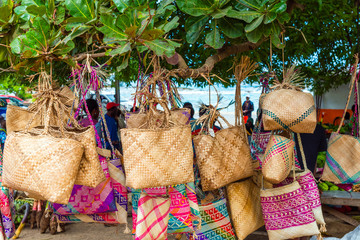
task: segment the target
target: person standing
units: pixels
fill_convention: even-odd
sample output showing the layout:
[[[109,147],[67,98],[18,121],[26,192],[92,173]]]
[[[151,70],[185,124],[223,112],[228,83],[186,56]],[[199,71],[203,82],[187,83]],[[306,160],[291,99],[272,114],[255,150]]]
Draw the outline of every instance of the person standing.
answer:
[[[88,108],[90,114],[93,122],[96,125],[98,123],[99,111],[99,107],[96,100],[92,99],[87,99],[86,102],[86,104]],[[78,123],[83,127],[86,127],[91,125],[91,123],[89,118],[88,116],[84,118]]]
[[[117,122],[118,116],[118,108],[119,104],[113,102],[109,102],[106,106],[107,112],[105,115],[105,119],[107,128],[108,128],[111,142],[115,149],[120,150],[121,150],[120,145],[120,140],[118,134],[118,120]],[[106,148],[111,150],[111,147],[105,132],[103,134],[102,129],[104,129],[103,121],[101,119],[96,126],[96,128],[99,134],[101,134],[101,138],[104,134],[105,140]]]
[[[6,114],[1,114],[0,117],[0,136],[1,150],[4,150],[4,147],[7,134],[6,129]]]
[[[248,96],[246,96],[246,102],[245,100],[242,106],[243,113],[244,117],[246,117],[245,123],[247,120],[247,118],[251,118],[252,111],[254,111],[254,105],[252,101],[250,101],[250,97]]]

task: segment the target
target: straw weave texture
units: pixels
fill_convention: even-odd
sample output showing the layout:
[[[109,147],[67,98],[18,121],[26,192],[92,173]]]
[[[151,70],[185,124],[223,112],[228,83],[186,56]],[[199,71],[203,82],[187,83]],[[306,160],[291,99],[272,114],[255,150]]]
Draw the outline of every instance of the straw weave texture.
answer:
[[[264,160],[262,163],[262,172],[265,180],[273,184],[277,184],[284,180],[289,174],[291,169],[291,166],[294,160],[294,150],[295,142],[292,140],[282,136],[276,135],[272,135],[268,143],[264,156]]]
[[[208,135],[199,135],[194,138],[194,143],[200,174],[202,187],[204,191],[214,190],[233,182],[253,175],[252,159],[250,155],[250,149],[244,134],[242,127],[235,126],[225,129],[223,129],[215,133],[215,137]]]
[[[82,159],[80,163],[78,175],[74,184],[87,186],[95,188],[97,186],[102,182],[104,182],[106,179],[104,172],[101,166],[97,150],[96,142],[95,137],[95,132],[92,126],[91,127],[81,128],[66,128],[65,137],[78,141],[84,146],[84,153]],[[59,138],[61,137],[61,133],[58,128],[54,127],[50,127],[50,134],[55,137]],[[33,129],[30,132],[39,134],[43,131],[43,127],[37,127]]]
[[[6,123],[7,133],[9,134],[12,132],[17,131],[21,131],[25,130],[25,128],[30,119],[36,114],[21,107],[10,105],[7,106],[6,117]],[[42,125],[41,124],[41,118],[39,117],[35,117],[34,121],[30,124],[30,129],[36,126]]]
[[[281,90],[276,90],[267,94],[266,95],[261,105],[263,109],[263,115],[262,113],[264,128],[266,130],[278,130],[283,129],[290,130],[297,133],[313,133],[315,129],[316,125],[316,114],[314,101],[313,97],[310,93],[306,93],[294,90],[286,89],[279,89]]]
[[[4,151],[3,172],[2,180],[3,186],[14,189],[27,192],[30,195],[36,198],[62,204],[67,204],[78,173],[79,166],[84,150],[82,144],[77,141],[65,138],[56,138],[49,135],[40,135],[20,133],[10,133],[7,138]]]
[[[260,201],[260,188],[250,179],[243,181],[230,184],[227,187],[228,200],[229,200],[231,215],[232,222],[234,226],[237,237],[241,240],[245,239],[247,236],[259,228],[264,225]]]
[[[356,138],[349,135],[344,135],[336,133],[332,133],[328,143],[328,147],[326,159],[326,163],[324,169],[322,177],[323,180],[329,181],[337,183],[343,183],[360,184],[360,143],[359,138]]]
[[[160,129],[121,129],[121,137],[123,149],[124,164],[126,176],[126,186],[137,189],[166,186],[186,183],[194,181],[193,166],[193,153],[191,137],[191,131],[190,126],[177,127]]]
[[[148,123],[147,125],[148,120],[148,116],[147,113],[127,113],[126,116],[126,120],[127,128],[139,128],[144,129],[149,128]],[[170,122],[172,122],[175,126],[179,126],[186,125],[190,123],[190,110],[185,108],[182,108],[178,109],[170,110]],[[162,125],[164,120],[164,112],[160,111],[159,110],[155,116],[156,120],[156,126],[159,126],[158,127]]]

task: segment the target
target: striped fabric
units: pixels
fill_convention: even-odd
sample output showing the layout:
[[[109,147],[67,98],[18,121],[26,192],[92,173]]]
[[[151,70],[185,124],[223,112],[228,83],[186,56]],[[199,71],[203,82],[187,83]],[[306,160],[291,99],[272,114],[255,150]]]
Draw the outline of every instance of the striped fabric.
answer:
[[[170,199],[163,198],[157,197],[152,197],[143,193],[142,193],[139,200],[138,207],[138,214],[136,224],[136,229],[135,240],[163,240],[167,239],[167,230],[169,218],[170,208]]]
[[[186,233],[193,232],[193,220],[195,225],[199,224],[199,217],[193,216],[199,213],[195,211],[197,207],[198,210],[196,195],[194,195],[194,184],[189,184],[185,184],[175,185],[169,188],[169,195],[171,200],[169,220],[168,233],[172,233],[176,234],[181,233]],[[132,200],[133,228],[133,233],[135,233],[137,219],[138,209],[138,202],[140,197],[141,189],[132,189]],[[143,189],[142,191],[147,193],[149,196],[159,197],[166,194],[166,190],[165,186],[160,188],[153,188]]]
[[[229,240],[234,240],[236,239],[234,231],[230,221],[226,204],[226,200],[223,198],[217,201],[204,205],[200,205],[200,213],[202,221],[201,224],[201,230],[197,229],[194,235],[191,237],[189,233],[189,239],[194,240],[218,240],[222,239]]]

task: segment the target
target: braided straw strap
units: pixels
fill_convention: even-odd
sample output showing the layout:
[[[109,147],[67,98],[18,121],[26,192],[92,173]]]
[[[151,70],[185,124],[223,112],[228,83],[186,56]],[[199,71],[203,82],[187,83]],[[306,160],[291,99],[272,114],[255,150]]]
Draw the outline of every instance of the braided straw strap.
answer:
[[[247,179],[247,180],[230,184],[227,187],[228,200],[230,205],[232,223],[233,223],[237,237],[241,240],[245,239],[246,237],[259,228],[264,225],[260,201],[260,189],[251,179]]]
[[[248,145],[242,127],[237,126],[221,130],[215,133],[215,137],[208,135],[199,135],[194,138],[194,145],[200,172],[202,187],[204,191],[214,190],[224,186],[232,182],[252,176],[253,173],[252,162]]]
[[[313,97],[310,93],[306,93],[290,89],[280,89],[266,94],[261,105],[263,109],[263,115],[262,113],[264,128],[266,130],[282,130],[280,129],[290,130],[297,133],[313,133],[315,129],[317,120],[316,119],[315,103]]]
[[[194,181],[193,166],[193,155],[190,126],[179,127],[156,129],[121,129],[121,135],[124,157],[124,164],[126,175],[126,186],[137,189],[166,186],[186,183]]]

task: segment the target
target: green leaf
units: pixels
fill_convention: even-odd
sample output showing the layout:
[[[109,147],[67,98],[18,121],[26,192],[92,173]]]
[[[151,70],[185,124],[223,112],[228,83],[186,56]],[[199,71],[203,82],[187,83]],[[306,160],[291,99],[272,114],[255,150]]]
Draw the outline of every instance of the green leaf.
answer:
[[[211,29],[212,28],[211,32],[206,35],[205,42],[207,44],[215,49],[220,49],[224,44],[224,40],[220,38],[220,33],[217,27],[217,21],[215,20],[214,19],[211,25]]]
[[[55,17],[55,24],[58,25],[64,21],[65,15],[65,8],[63,6],[59,6],[58,8],[57,6]]]
[[[87,19],[87,21],[89,21],[95,18],[95,12],[94,1],[92,0],[65,0],[65,5],[66,7],[69,11],[71,16],[75,17],[79,17]]]
[[[121,44],[123,44],[123,45],[115,49],[110,52],[109,51],[109,55],[113,56],[117,55],[121,55],[122,54],[130,51],[131,49],[131,44],[129,42],[125,42]]]
[[[26,6],[19,6],[15,8],[14,11],[19,17],[20,15],[20,18],[26,22],[28,22],[29,21],[31,16],[30,17],[30,13],[29,15],[26,10]]]
[[[126,57],[120,65],[116,68],[117,72],[120,72],[128,67],[128,63],[129,57]]]
[[[255,19],[249,24],[248,23],[245,27],[245,32],[247,33],[252,31],[258,27],[262,22],[264,18],[264,15],[261,15],[259,18]]]
[[[66,45],[65,43],[63,43],[59,44],[55,49],[53,53],[57,55],[65,55],[69,53],[73,48],[74,50],[75,45],[73,41],[67,41]]]
[[[165,24],[164,29],[165,33],[166,33],[172,30],[173,29],[175,29],[179,24],[179,17],[177,16],[175,16],[171,21]]]
[[[319,8],[320,12],[321,11],[323,3],[322,0],[318,0]]]
[[[8,3],[1,7],[0,8],[0,27],[5,26],[10,20],[12,15],[13,1],[8,1]]]
[[[264,20],[264,24],[268,24],[272,22],[276,19],[277,15],[277,13],[272,12],[268,12],[265,16]]]
[[[23,46],[24,51],[28,51],[27,50],[31,51],[32,55],[30,56],[36,56],[41,52],[45,52],[47,51],[50,44],[49,44],[48,40],[50,37],[50,27],[49,23],[43,18],[41,17],[36,17],[34,20],[32,29],[31,27],[27,33],[26,31],[26,38],[24,38],[23,42],[24,48]]]
[[[281,49],[285,47],[285,44],[282,44],[280,40],[279,35],[273,34],[272,34],[270,39],[271,39],[272,44],[276,47],[276,48]]]
[[[278,16],[277,18],[281,24],[282,24],[286,23],[290,21],[290,15],[286,12],[283,13],[279,15]]]
[[[262,14],[262,13],[255,11],[241,11],[241,12],[234,10],[230,10],[227,14],[228,17],[234,18],[245,21],[245,22],[249,23],[253,21],[255,19],[263,15]]]
[[[46,12],[46,7],[44,5],[40,6],[39,7],[35,5],[30,5],[32,6],[28,6],[26,9],[27,12],[35,16],[43,16]]]
[[[168,10],[175,11],[176,9],[177,8],[173,5],[169,5],[175,1],[173,0],[163,0],[159,2],[161,3],[160,4],[156,11],[156,14],[161,15],[162,15]]]
[[[127,9],[129,5],[129,0],[113,0],[113,2],[119,11],[122,13],[126,10],[124,9]]]
[[[20,36],[16,38],[10,43],[11,51],[16,54],[21,54],[23,48],[22,47],[22,43],[23,39],[27,36],[23,35],[20,35]]]
[[[158,38],[164,34],[164,31],[160,29],[148,29],[150,30],[145,30],[142,35],[141,37],[142,39],[151,41]]]
[[[261,6],[262,5],[258,3],[260,2],[256,0],[237,0],[238,4],[238,5],[242,5],[243,8],[244,6],[254,10],[259,10]]]
[[[189,17],[187,18],[185,23],[186,37],[187,42],[191,44],[195,43],[198,38],[203,32],[205,25],[209,21],[210,17],[206,16],[202,16],[198,17]]]
[[[244,29],[243,25],[240,21],[233,19],[225,17],[218,20],[218,25],[220,29],[227,37],[232,38],[237,38],[242,36],[243,34]]]
[[[198,16],[205,15],[209,14],[213,12],[213,7],[214,3],[212,3],[212,5],[210,1],[200,0],[177,0],[176,3],[180,10],[192,16]]]
[[[262,35],[263,32],[261,28],[258,28],[250,32],[246,33],[246,36],[249,41],[253,43],[256,43],[261,39]]]
[[[224,9],[216,9],[211,15],[213,18],[218,19],[223,17],[227,15],[228,13],[232,8],[230,5],[229,7],[228,7]]]
[[[144,43],[150,50],[154,51],[155,54],[159,56],[161,56],[165,55],[168,57],[170,57],[174,55],[175,53],[175,48],[165,40],[161,39],[156,39],[152,41],[149,41],[145,40]]]
[[[120,15],[119,15],[116,20],[116,26],[120,28],[121,30],[125,31],[125,29],[131,27],[132,24],[128,15],[124,14]]]
[[[78,26],[72,29],[71,33],[67,34],[65,38],[64,38],[62,42],[65,44],[69,41],[73,40],[74,39],[79,36],[83,35],[83,34],[93,28],[91,27],[93,26],[82,25],[80,26]]]
[[[286,11],[287,7],[287,4],[285,2],[281,2],[279,3],[274,5],[270,10],[270,12],[278,13],[282,13],[282,12]]]
[[[97,28],[100,31],[104,34],[106,38],[113,39],[116,41],[127,40],[127,36],[122,29],[119,28],[115,25],[116,19],[112,18],[114,17],[110,15],[103,15],[100,17],[100,21],[104,26]]]
[[[48,18],[52,18],[53,12],[54,14],[55,6],[55,0],[47,0],[45,4],[46,6],[46,10],[48,17]]]

